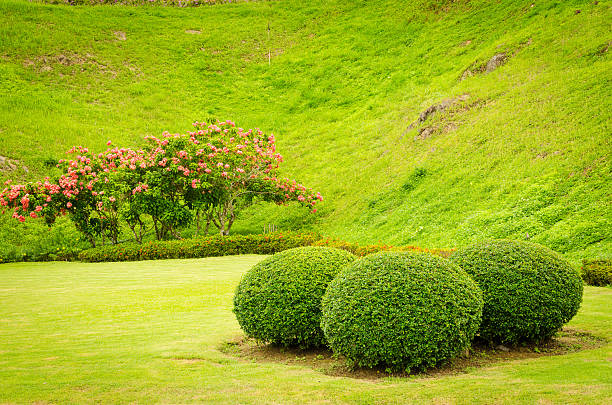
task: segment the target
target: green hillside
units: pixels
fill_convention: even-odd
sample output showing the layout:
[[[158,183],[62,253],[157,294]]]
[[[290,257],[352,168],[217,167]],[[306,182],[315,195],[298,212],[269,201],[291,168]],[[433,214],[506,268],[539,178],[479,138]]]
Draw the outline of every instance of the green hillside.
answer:
[[[213,116],[274,133],[288,174],[322,192],[326,200],[317,216],[304,213],[296,208],[260,206],[243,213],[234,232],[259,232],[265,224],[275,224],[281,229],[310,229],[351,241],[418,245],[430,247],[456,247],[488,237],[528,238],[561,252],[571,259],[612,256],[612,63],[609,49],[612,38],[612,1],[515,1],[281,0],[188,8],[107,6],[75,7],[39,4],[21,0],[2,0],[0,10],[0,179],[32,180],[53,172],[53,164],[74,143],[102,150],[109,138],[116,144],[135,145],[146,135],[189,130],[193,121]],[[32,222],[25,229],[9,218],[0,219],[0,257],[11,258],[36,250],[75,246],[75,234],[65,222],[52,231]],[[421,112],[441,103],[447,107],[418,122]],[[490,59],[494,58],[504,63],[494,70]]]

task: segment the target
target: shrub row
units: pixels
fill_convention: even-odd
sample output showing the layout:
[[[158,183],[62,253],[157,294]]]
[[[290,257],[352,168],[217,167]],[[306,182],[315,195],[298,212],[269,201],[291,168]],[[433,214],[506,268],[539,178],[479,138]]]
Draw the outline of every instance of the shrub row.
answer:
[[[328,238],[323,238],[313,243],[313,246],[324,246],[331,247],[348,251],[357,256],[363,257],[373,253],[384,251],[396,251],[422,253],[429,253],[443,257],[449,257],[456,249],[440,249],[420,248],[422,247],[408,245],[404,246],[396,246],[384,244],[366,245],[360,245],[356,243],[348,242],[336,239]]]
[[[612,260],[601,259],[597,260],[585,260],[582,261],[582,266],[581,270],[583,279],[588,285],[597,286],[601,286],[612,285]]]
[[[391,250],[433,253],[440,256],[447,257],[452,253],[453,249],[428,249],[411,246],[396,247],[389,245],[363,245],[326,238],[321,238],[317,233],[277,232],[279,233],[223,236],[213,236],[191,239],[147,242],[142,244],[130,243],[102,246],[82,251],[78,256],[79,260],[86,262],[128,261],[187,258],[193,258],[245,254],[271,254],[296,247],[309,246],[333,247],[347,251],[357,256],[365,256],[375,252]]]
[[[78,257],[80,261],[91,262],[127,261],[209,257],[245,254],[271,254],[297,247],[310,245],[320,238],[316,233],[304,233],[280,232],[271,234],[254,235],[210,236],[211,237],[166,241],[153,241],[140,244],[134,243],[102,246],[82,251]]]
[[[473,338],[478,336],[492,343],[518,344],[548,339],[577,313],[582,297],[582,281],[578,272],[558,254],[543,246],[526,242],[507,240],[485,241],[460,250],[450,260],[428,254],[382,251],[355,261],[353,255],[338,249],[318,246],[294,249],[274,255],[249,270],[239,283],[234,299],[234,313],[246,334],[262,342],[305,347],[327,344],[336,352],[345,356],[356,365],[369,367],[384,366],[397,370],[423,369],[434,366],[457,355],[469,347]]]

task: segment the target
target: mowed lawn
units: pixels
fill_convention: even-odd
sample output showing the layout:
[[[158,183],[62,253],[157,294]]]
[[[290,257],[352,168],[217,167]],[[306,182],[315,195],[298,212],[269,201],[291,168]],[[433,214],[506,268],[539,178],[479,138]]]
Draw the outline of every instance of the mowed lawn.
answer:
[[[241,332],[231,310],[234,289],[242,274],[265,256],[236,256],[220,258],[93,264],[55,262],[7,264],[0,265],[0,403],[193,403],[432,403],[543,403],[605,403],[612,398],[612,345],[566,355],[536,358],[496,364],[464,373],[440,377],[384,378],[375,381],[330,376],[307,367],[274,363],[258,363],[237,359],[218,350],[220,345],[239,336]],[[585,287],[584,306],[569,327],[612,340],[612,288]]]

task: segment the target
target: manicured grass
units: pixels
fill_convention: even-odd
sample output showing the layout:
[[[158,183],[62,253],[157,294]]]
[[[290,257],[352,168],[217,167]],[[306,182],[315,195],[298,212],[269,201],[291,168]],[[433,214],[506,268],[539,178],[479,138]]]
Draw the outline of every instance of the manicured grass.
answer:
[[[612,343],[596,349],[566,355],[514,361],[473,370],[466,373],[435,378],[385,378],[373,381],[329,376],[300,365],[248,362],[222,353],[218,347],[242,334],[231,311],[233,291],[242,274],[265,256],[237,256],[221,258],[93,264],[55,262],[6,264],[0,266],[0,403],[191,403],[195,402],[232,404],[241,403],[446,403],[450,404],[497,403],[519,404],[548,403],[605,404],[612,395]],[[612,340],[612,288],[586,287],[582,309],[569,326]]]
[[[611,4],[610,0],[535,1],[532,6],[524,1],[296,0],[251,2],[194,8],[99,6],[95,7],[54,6],[20,0],[0,1],[0,155],[21,161],[17,170],[0,170],[0,178],[37,179],[53,169],[49,164],[73,144],[83,144],[100,151],[109,138],[117,145],[135,146],[145,135],[190,130],[190,122],[212,116],[276,133],[280,152],[286,157],[286,173],[321,191],[327,201],[316,217],[292,208],[258,207],[242,214],[235,226],[235,232],[259,232],[265,224],[276,224],[281,230],[310,228],[351,241],[419,245],[427,247],[459,247],[484,238],[510,237],[543,243],[573,260],[611,256],[610,213],[611,99],[609,95]],[[61,231],[42,232],[40,225],[24,229],[4,217],[0,221],[0,257],[14,259],[74,243],[67,226]],[[428,106],[462,94],[470,94],[469,107],[430,119],[442,129],[426,139],[415,139],[418,129],[406,129]],[[483,63],[500,51],[511,55],[507,63],[493,72],[459,80],[463,71],[475,62]]]

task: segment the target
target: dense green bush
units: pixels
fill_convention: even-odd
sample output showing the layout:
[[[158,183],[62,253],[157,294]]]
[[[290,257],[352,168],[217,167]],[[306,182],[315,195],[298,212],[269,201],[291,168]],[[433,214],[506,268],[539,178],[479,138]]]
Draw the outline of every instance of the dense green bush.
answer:
[[[455,249],[422,248],[417,246],[408,245],[402,246],[396,246],[384,244],[368,245],[361,245],[357,243],[353,243],[331,238],[323,238],[313,243],[313,246],[326,246],[346,250],[358,256],[364,256],[383,251],[395,251],[418,252],[424,252],[434,254],[443,257],[448,257],[453,253]]]
[[[597,286],[601,286],[612,285],[612,260],[606,260],[602,259],[598,260],[588,260],[584,259],[582,263],[582,278],[588,285]]]
[[[482,294],[475,282],[461,269],[446,259],[426,254],[395,252],[382,252],[365,257],[342,270],[329,286],[323,300],[322,308],[323,314],[321,325],[329,344],[334,351],[342,354],[359,366],[373,367],[378,365],[405,370],[431,367],[456,355],[468,347],[479,326],[483,305]]]
[[[287,346],[314,347],[325,345],[325,339],[320,327],[321,315],[321,299],[328,285],[341,268],[355,260],[351,253],[337,249],[325,247],[302,247],[278,253],[259,263],[247,272],[238,285],[234,299],[234,311],[240,325],[247,335],[263,342]]]
[[[454,249],[427,249],[414,246],[404,246],[396,247],[388,245],[363,245],[326,238],[322,239],[318,234],[312,233],[279,232],[270,234],[261,234],[201,237],[192,239],[146,242],[142,244],[130,243],[102,246],[82,251],[78,255],[79,260],[87,262],[97,262],[139,260],[147,260],[206,257],[242,254],[271,254],[296,247],[307,246],[320,246],[331,247],[345,250],[359,256],[363,256],[385,250],[393,250],[423,252],[427,252],[446,257],[452,253]]]
[[[461,249],[451,256],[451,260],[472,275],[482,289],[485,301],[482,321],[479,333],[484,339],[495,342],[514,344],[525,341],[541,341],[553,336],[560,327],[571,319],[578,311],[582,297],[583,285],[579,273],[560,255],[545,247],[534,243],[509,240],[494,240],[480,243]]]
[[[316,233],[284,233],[280,232],[272,234],[252,235],[214,236],[209,237],[179,240],[146,242],[142,244],[134,243],[102,246],[82,251],[79,255],[79,260],[87,262],[126,261],[135,260],[148,260],[207,257],[243,254],[270,254],[297,247],[310,245],[320,238]]]

